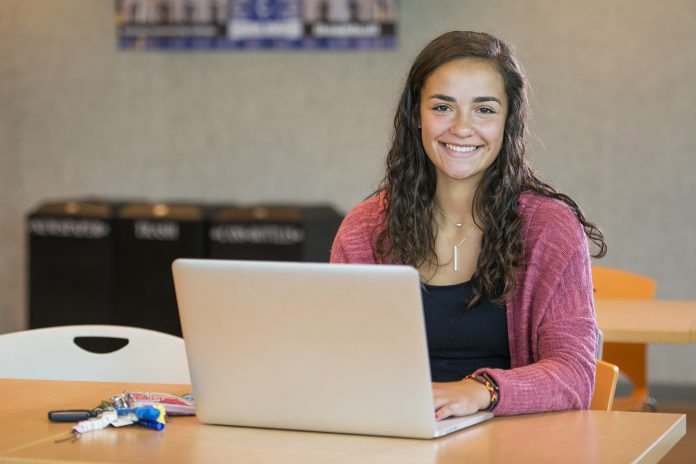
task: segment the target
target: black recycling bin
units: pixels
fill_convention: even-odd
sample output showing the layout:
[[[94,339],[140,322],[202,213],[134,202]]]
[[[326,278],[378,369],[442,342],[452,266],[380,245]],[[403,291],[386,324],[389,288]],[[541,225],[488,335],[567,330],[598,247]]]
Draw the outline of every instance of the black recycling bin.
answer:
[[[279,261],[329,262],[330,249],[342,218],[334,209],[328,206],[270,206],[222,207],[212,212],[210,218],[210,228],[208,232],[209,257],[215,259],[268,260]]]
[[[26,224],[28,237],[28,280],[29,324],[30,328],[78,324],[108,324],[111,320],[111,314],[113,262],[113,241],[112,204],[100,201],[64,201],[42,204],[28,215]]]
[[[141,327],[181,336],[181,330],[171,269],[172,262],[178,258],[202,258],[206,256],[205,232],[206,228],[204,210],[202,206],[190,204],[138,203],[124,205],[117,210],[114,230],[116,247],[115,268],[114,320],[117,324]]]

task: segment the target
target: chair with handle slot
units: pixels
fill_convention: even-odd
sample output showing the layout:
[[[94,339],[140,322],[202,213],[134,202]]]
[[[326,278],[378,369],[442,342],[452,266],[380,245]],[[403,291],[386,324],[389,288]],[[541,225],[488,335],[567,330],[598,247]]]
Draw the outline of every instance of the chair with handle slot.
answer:
[[[105,325],[72,325],[33,329],[0,335],[0,378],[131,382],[190,384],[190,379],[184,340],[179,337],[143,328]],[[108,346],[108,352],[96,352],[82,348],[89,345],[96,346]]]

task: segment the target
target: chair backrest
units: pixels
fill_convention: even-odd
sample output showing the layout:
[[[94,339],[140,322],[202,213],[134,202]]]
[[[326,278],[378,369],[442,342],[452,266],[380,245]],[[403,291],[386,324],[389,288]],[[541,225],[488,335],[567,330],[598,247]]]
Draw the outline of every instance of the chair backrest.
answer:
[[[590,410],[600,410],[611,411],[620,369],[615,365],[599,360],[597,360],[596,376],[595,381],[595,387],[591,401]]]
[[[0,378],[17,378],[59,380],[82,380],[189,384],[190,379],[184,340],[179,337],[151,330],[133,327],[100,325],[73,325],[28,330],[0,335]],[[95,340],[120,341],[126,345],[109,353],[95,353],[81,348],[77,343],[84,339]]]
[[[644,276],[612,268],[597,266],[593,266],[592,271],[593,285],[596,292],[595,296],[601,298],[632,299],[654,299],[656,291],[656,281]]]
[[[649,397],[649,392],[647,366],[647,346],[643,343],[627,343],[605,342],[603,348],[602,359],[619,366],[621,371],[633,384],[633,392],[627,397],[618,397],[615,403],[618,410],[640,410]],[[617,298],[622,299],[649,300],[655,298],[656,288],[656,281],[644,276],[616,269],[598,266],[593,266],[592,271],[593,283],[595,290],[595,297],[607,299]]]
[[[592,272],[593,284],[595,291],[595,297],[609,299],[634,299],[638,300],[649,299],[654,299],[656,291],[656,281],[644,276],[620,270],[601,266],[592,266]],[[633,348],[624,344],[618,346],[615,344],[609,344],[610,356],[620,356],[621,359],[626,359],[627,356],[638,357],[642,355],[635,350],[644,351],[644,348]],[[603,334],[600,329],[600,339],[598,347],[598,359],[604,359],[604,353]],[[623,354],[625,350],[630,350],[630,354]],[[616,354],[616,350],[621,350],[621,354]]]

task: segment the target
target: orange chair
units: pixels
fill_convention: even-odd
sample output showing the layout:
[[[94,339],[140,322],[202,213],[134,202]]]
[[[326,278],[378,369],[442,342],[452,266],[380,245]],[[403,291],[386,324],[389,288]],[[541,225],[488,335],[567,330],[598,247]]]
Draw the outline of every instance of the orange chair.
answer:
[[[640,343],[627,343],[605,342],[602,359],[618,366],[623,374],[633,383],[633,391],[631,395],[624,397],[616,397],[614,403],[614,410],[635,411],[641,411],[646,404],[653,410],[657,408],[655,400],[649,396],[649,391],[647,377],[647,345]],[[654,299],[656,288],[656,281],[640,275],[605,267],[593,266],[592,271],[593,282],[596,298],[637,299],[635,300]]]
[[[619,368],[615,365],[606,362],[601,360],[597,360],[595,386],[590,406],[590,410],[596,410],[611,411],[618,379],[619,375]]]

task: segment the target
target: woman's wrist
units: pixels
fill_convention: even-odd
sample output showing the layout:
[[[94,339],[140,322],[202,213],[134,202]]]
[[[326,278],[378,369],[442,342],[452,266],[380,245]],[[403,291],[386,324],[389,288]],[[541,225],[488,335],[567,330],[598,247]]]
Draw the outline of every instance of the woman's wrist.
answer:
[[[474,401],[478,411],[485,410],[490,407],[490,395],[488,390],[480,383],[469,377],[462,380],[465,382],[469,382],[474,390],[475,394]]]
[[[465,380],[470,380],[478,383],[481,387],[480,392],[482,390],[481,401],[482,406],[478,409],[490,411],[494,409],[498,402],[499,396],[499,390],[497,384],[487,373],[483,372],[478,374],[472,374],[466,377]]]

